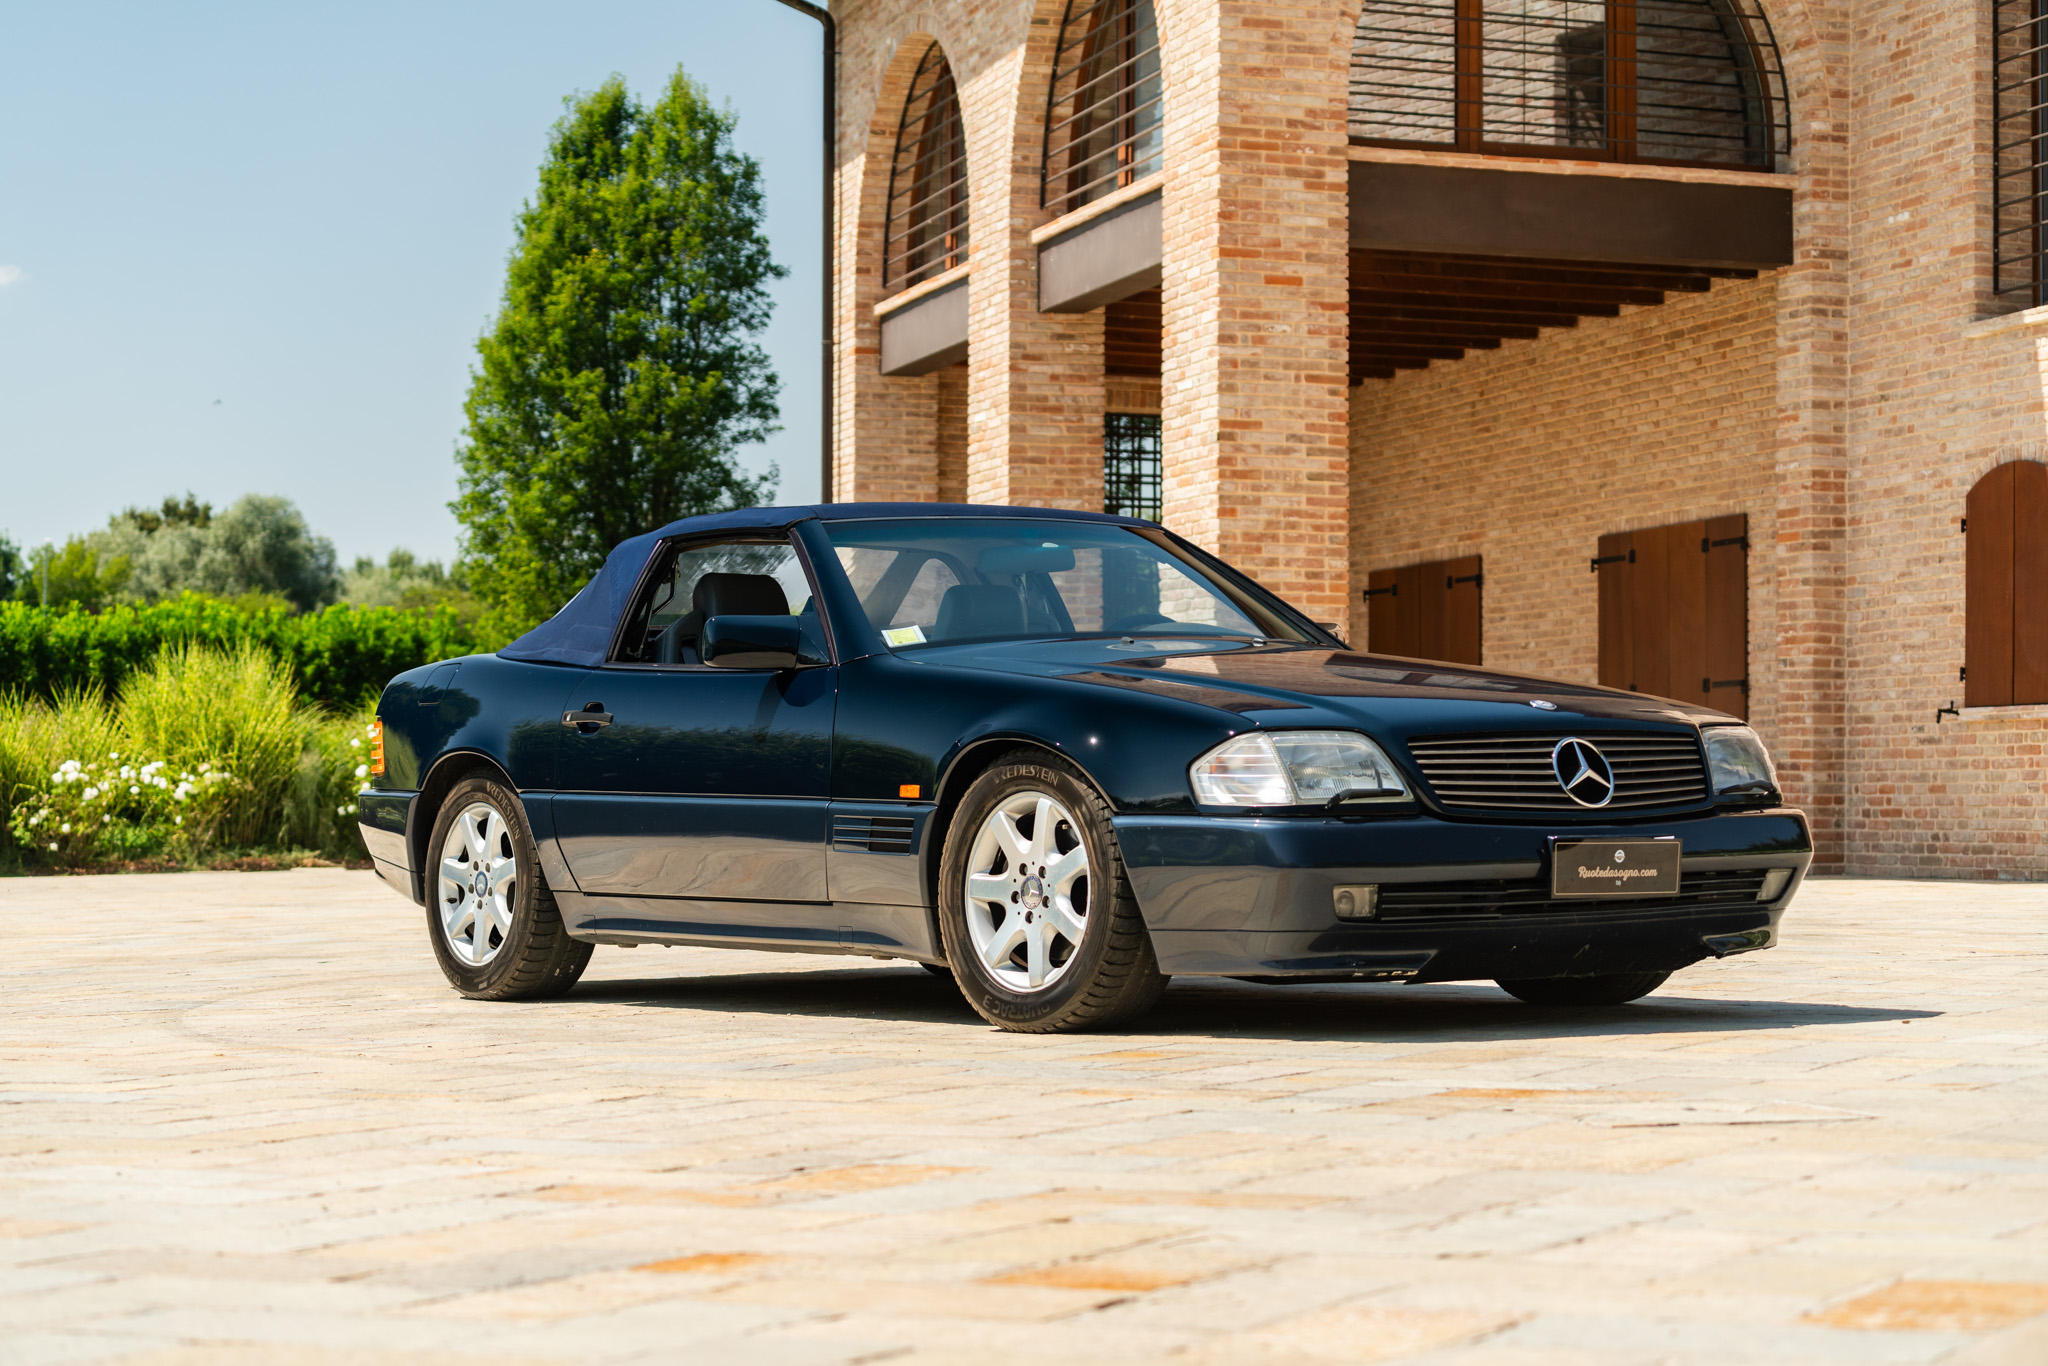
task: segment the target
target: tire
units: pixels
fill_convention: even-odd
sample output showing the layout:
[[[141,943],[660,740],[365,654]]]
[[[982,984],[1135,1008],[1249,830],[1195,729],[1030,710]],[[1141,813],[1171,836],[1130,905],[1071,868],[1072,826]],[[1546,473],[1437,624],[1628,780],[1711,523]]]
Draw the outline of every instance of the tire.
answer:
[[[1001,760],[968,788],[947,831],[940,872],[940,917],[945,949],[960,991],[983,1018],[1006,1031],[1044,1033],[1101,1028],[1129,1021],[1156,1004],[1166,985],[1127,879],[1106,803],[1074,769],[1050,756],[1024,751]],[[970,877],[989,896],[970,896]]]
[[[1526,1003],[1541,1006],[1595,1007],[1625,1004],[1652,993],[1669,978],[1670,972],[1640,972],[1587,976],[1522,979],[1497,979],[1497,986]]]
[[[489,1000],[536,1000],[562,996],[575,984],[590,960],[593,945],[570,938],[539,866],[538,852],[516,791],[490,778],[479,776],[460,780],[446,796],[437,815],[428,849],[426,916],[430,940],[443,973],[461,996]]]

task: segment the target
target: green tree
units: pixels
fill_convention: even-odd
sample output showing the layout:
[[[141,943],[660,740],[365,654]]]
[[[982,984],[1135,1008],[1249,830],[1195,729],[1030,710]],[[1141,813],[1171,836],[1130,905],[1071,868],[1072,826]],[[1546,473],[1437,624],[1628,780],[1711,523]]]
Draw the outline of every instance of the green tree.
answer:
[[[131,565],[126,555],[105,555],[85,538],[73,536],[60,549],[47,544],[34,548],[23,571],[27,601],[45,602],[50,607],[73,606],[96,612],[115,600],[131,576]]]
[[[523,207],[499,315],[478,346],[460,460],[459,496],[450,504],[464,530],[464,570],[495,627],[518,631],[550,615],[589,578],[614,543],[682,516],[757,504],[772,490],[777,473],[751,480],[738,469],[733,452],[775,430],[778,381],[755,337],[771,315],[767,283],[783,275],[763,234],[759,165],[732,147],[734,119],[678,68],[659,102],[643,107],[615,76],[592,94],[572,98],[552,133],[535,200]]]
[[[0,601],[26,596],[26,567],[19,547],[7,536],[0,534]]]
[[[225,599],[245,599],[256,605],[271,599],[305,612],[335,601],[341,584],[332,542],[313,533],[294,504],[283,497],[250,494],[219,513],[187,496],[183,502],[166,498],[160,511],[129,509],[116,515],[88,541],[104,560],[122,559],[133,567],[126,596],[146,602],[162,601],[188,591]]]

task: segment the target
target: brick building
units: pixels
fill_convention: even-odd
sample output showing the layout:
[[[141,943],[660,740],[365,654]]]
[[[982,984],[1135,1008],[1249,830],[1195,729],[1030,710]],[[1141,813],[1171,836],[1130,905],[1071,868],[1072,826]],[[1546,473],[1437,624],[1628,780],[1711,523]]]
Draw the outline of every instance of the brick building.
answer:
[[[1814,815],[1825,863],[1848,873],[2043,878],[2048,736],[2048,294],[2042,282],[2048,3],[2018,0],[840,0],[835,498],[953,499],[1152,511],[1368,648],[1635,687],[1746,713],[1772,743],[1791,795]]]

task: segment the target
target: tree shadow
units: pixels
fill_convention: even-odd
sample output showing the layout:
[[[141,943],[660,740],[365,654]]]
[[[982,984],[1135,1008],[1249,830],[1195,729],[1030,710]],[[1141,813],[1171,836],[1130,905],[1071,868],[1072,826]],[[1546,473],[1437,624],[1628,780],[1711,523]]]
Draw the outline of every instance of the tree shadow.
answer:
[[[1151,1013],[1103,1036],[1187,1036],[1308,1041],[1460,1042],[1750,1031],[1937,1018],[1943,1011],[1805,1001],[1738,999],[1688,994],[1680,977],[1662,992],[1626,1006],[1599,1008],[1530,1007],[1488,983],[1273,986],[1222,979],[1177,979]],[[948,981],[908,965],[585,981],[566,998],[566,1004],[608,1002],[653,1008],[807,1017],[831,1017],[987,1027]]]

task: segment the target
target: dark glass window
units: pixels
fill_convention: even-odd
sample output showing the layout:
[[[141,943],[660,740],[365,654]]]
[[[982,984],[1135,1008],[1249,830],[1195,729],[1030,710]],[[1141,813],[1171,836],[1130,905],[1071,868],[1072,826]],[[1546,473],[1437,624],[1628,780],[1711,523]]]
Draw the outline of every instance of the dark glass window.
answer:
[[[1789,143],[1782,65],[1758,0],[1368,0],[1355,31],[1350,80],[1350,130],[1353,141],[1378,145],[1447,147],[1488,154],[1558,156],[1664,164],[1776,168]]]
[[[2003,301],[2024,308],[2048,303],[2048,245],[2042,234],[2048,206],[2048,108],[2048,0],[1998,0],[1994,13],[1996,120],[1995,153],[1995,289]]]
[[[958,93],[950,68],[938,44],[930,45],[914,74],[901,117],[890,178],[885,228],[883,286],[899,291],[962,264],[969,246],[967,159]]]
[[[1105,415],[1104,466],[1104,512],[1158,522],[1162,513],[1162,463],[1161,420],[1158,415],[1111,413]]]
[[[1042,204],[1057,217],[1160,169],[1163,101],[1157,24],[1151,0],[1070,0],[1061,24],[1048,105],[1043,159]]]

